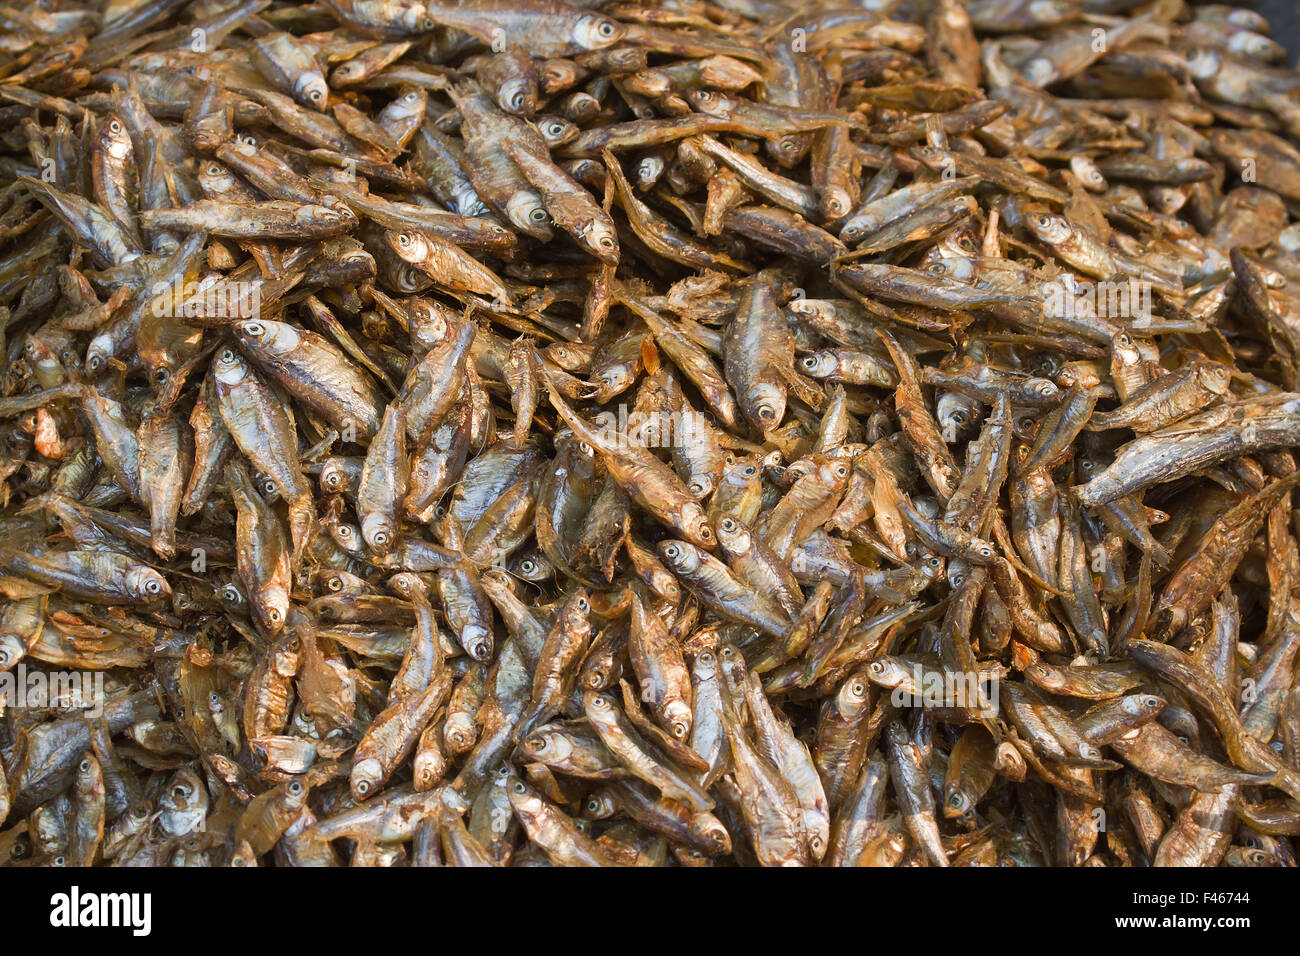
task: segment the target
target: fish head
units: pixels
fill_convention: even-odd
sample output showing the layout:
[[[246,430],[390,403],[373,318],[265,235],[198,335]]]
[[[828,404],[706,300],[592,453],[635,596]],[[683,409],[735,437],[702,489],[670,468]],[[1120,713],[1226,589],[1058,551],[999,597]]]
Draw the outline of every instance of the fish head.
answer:
[[[485,664],[491,656],[492,648],[492,640],[491,631],[479,624],[470,624],[461,629],[459,636],[461,645],[472,659]]]
[[[13,634],[0,634],[0,673],[9,670],[26,655],[26,646],[20,637]]]
[[[679,520],[682,530],[692,544],[705,549],[712,549],[716,543],[716,536],[703,508],[698,502],[689,501],[681,506]]]
[[[728,555],[739,555],[748,552],[753,543],[752,534],[748,528],[734,517],[726,516],[719,521],[717,534],[720,543]]]
[[[611,224],[598,220],[592,220],[581,229],[581,242],[594,256],[607,265],[616,266],[619,260],[619,246],[616,234]]]
[[[699,681],[706,681],[714,679],[717,673],[718,663],[716,656],[712,650],[704,649],[696,654],[692,663],[692,675]]]
[[[799,363],[804,373],[815,378],[825,378],[834,373],[838,365],[834,352],[828,349],[823,349],[804,356]]]
[[[517,77],[503,83],[497,93],[497,102],[501,109],[509,113],[517,115],[528,115],[536,110],[536,96],[529,82],[524,77]]]
[[[298,77],[294,84],[294,96],[301,102],[319,111],[324,111],[329,97],[329,89],[321,75],[314,73],[305,73]]]
[[[553,148],[566,144],[576,138],[579,133],[579,127],[560,116],[549,115],[538,119],[536,125],[549,146]]]
[[[1228,394],[1231,381],[1231,370],[1227,365],[1217,363],[1207,363],[1197,369],[1197,378],[1203,386],[1214,394],[1224,396]]]
[[[974,809],[970,798],[959,785],[954,783],[944,787],[944,801],[943,812],[945,817],[951,819],[966,817]]]
[[[554,237],[549,225],[551,218],[545,207],[539,194],[531,190],[522,189],[516,191],[506,203],[506,213],[511,222],[522,230],[545,241]]]
[[[204,194],[210,198],[216,198],[236,188],[236,180],[232,171],[226,165],[214,160],[210,160],[200,164],[197,176],[197,181]]]
[[[584,818],[594,820],[602,820],[612,816],[617,810],[617,802],[608,788],[601,788],[589,794],[583,804],[582,813]]]
[[[622,38],[627,31],[624,25],[606,16],[595,13],[588,13],[579,17],[574,25],[572,35],[575,42],[585,50],[598,50],[611,46]]]
[[[1068,221],[1064,216],[1044,210],[1029,213],[1027,220],[1030,229],[1039,240],[1050,245],[1058,244],[1064,242],[1071,236],[1073,229]]]
[[[870,662],[866,670],[870,682],[879,686],[892,689],[901,685],[908,677],[907,669],[899,660],[889,657],[882,657]]]
[[[710,115],[724,117],[730,112],[734,104],[730,97],[716,91],[707,89],[700,89],[687,92],[687,100],[696,111]]]
[[[370,757],[354,762],[350,776],[350,789],[353,796],[357,801],[362,801],[370,797],[377,791],[383,780],[383,770],[381,762],[377,758]]]
[[[748,409],[752,415],[753,423],[765,434],[776,428],[784,418],[787,398],[784,388],[770,382],[759,382],[752,388],[749,396]]]
[[[666,705],[662,716],[669,729],[672,736],[682,741],[688,737],[692,726],[693,716],[690,706],[681,700],[673,700]]]
[[[830,221],[835,221],[848,214],[852,208],[852,198],[845,188],[831,186],[822,193],[822,203],[826,219]]]
[[[1057,668],[1041,662],[1037,662],[1024,669],[1025,676],[1032,682],[1048,690],[1058,690],[1065,685],[1064,674]]]
[[[364,517],[361,528],[361,535],[366,544],[376,555],[383,556],[390,552],[395,542],[397,529],[391,519],[379,513],[371,513]]]
[[[689,832],[698,840],[707,845],[714,855],[728,855],[732,850],[731,838],[725,826],[712,813],[699,813],[693,815],[688,825]]]
[[[637,72],[624,79],[624,83],[629,91],[639,95],[654,98],[665,95],[672,91],[672,83],[670,75],[660,70],[651,68]]]
[[[556,734],[546,730],[539,730],[528,736],[520,745],[520,752],[532,760],[558,762],[567,759],[572,753],[572,742],[562,734]]]
[[[233,348],[227,347],[218,354],[213,364],[214,377],[219,385],[233,387],[242,383],[250,374],[250,368],[245,359]]]
[[[140,601],[149,603],[171,598],[171,589],[164,576],[152,568],[145,566],[136,566],[126,573],[125,586],[130,595]]]
[[[303,339],[298,329],[286,323],[271,320],[249,319],[237,324],[235,332],[240,341],[259,346],[264,350],[280,354],[287,353],[297,348]]]
[[[132,155],[132,142],[129,131],[121,119],[114,115],[109,114],[101,126],[97,144],[109,157],[118,162],[125,162]]]
[[[1126,715],[1134,717],[1149,716],[1154,716],[1164,709],[1166,701],[1158,696],[1150,694],[1140,694],[1126,696],[1121,703],[1120,708]]]
[[[399,257],[409,263],[415,264],[425,261],[430,252],[430,246],[426,238],[418,232],[411,230],[385,232],[385,238],[390,246]]]

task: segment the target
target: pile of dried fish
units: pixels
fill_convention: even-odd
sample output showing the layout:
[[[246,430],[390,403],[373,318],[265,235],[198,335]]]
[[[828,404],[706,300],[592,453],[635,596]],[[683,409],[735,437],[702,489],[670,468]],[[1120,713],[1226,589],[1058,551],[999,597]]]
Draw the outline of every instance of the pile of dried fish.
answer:
[[[866,0],[854,6],[777,0],[448,1],[112,0],[103,8],[22,0],[0,7],[0,304],[6,361],[0,377],[0,865],[1291,865],[1300,823],[1300,524],[1293,511],[1300,410],[1300,79],[1256,13],[1177,0]]]

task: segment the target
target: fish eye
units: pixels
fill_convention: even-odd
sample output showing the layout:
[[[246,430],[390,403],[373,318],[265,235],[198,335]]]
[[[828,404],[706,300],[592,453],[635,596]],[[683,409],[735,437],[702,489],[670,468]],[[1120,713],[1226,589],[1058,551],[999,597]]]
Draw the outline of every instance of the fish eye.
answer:
[[[161,590],[161,586],[157,580],[148,580],[144,586],[146,591],[151,594],[158,594]]]
[[[742,474],[746,477],[752,477],[756,472],[756,466],[750,465],[742,470]]]
[[[123,130],[122,124],[117,120],[115,119],[110,121],[109,126],[109,131],[115,134],[120,134]]]
[[[720,523],[721,530],[731,533],[738,529],[738,524],[732,517],[724,517]]]
[[[361,780],[356,783],[355,788],[358,794],[363,795],[367,794],[370,790],[371,786],[369,782],[365,780]]]
[[[580,597],[576,602],[576,605],[581,612],[587,612],[590,607],[588,600]]]
[[[943,560],[937,556],[932,556],[927,561],[928,566],[936,569],[940,567]]]
[[[322,92],[318,89],[312,89],[307,93],[308,99],[312,100],[313,102],[321,100],[323,96]]]
[[[758,410],[758,417],[763,420],[772,420],[775,416],[775,411],[770,405],[761,405]]]
[[[582,453],[590,457],[595,455],[594,448],[590,444],[583,442],[580,446]]]
[[[221,703],[221,698],[219,694],[215,692],[210,693],[209,700],[210,705],[218,704]]]
[[[675,559],[681,556],[681,548],[675,544],[671,544],[665,548],[665,553],[670,559]]]
[[[91,763],[89,759],[84,759],[79,763],[78,768],[81,773],[88,773],[91,769]]]
[[[287,788],[290,794],[296,796],[302,793],[303,789],[302,784],[298,781],[292,781]]]
[[[602,248],[611,249],[614,247],[614,240],[608,236],[602,236],[599,240],[599,244]]]
[[[273,608],[268,610],[267,616],[270,621],[277,624],[281,618],[281,612],[277,609]]]
[[[347,525],[339,525],[336,532],[340,537],[347,538],[351,537],[352,533],[351,527]]]
[[[518,90],[509,97],[509,103],[512,109],[522,109],[526,102],[526,96],[523,90]]]
[[[848,468],[843,464],[839,464],[834,468],[835,474],[839,477],[845,477],[848,473]]]
[[[525,574],[531,574],[536,572],[537,568],[535,562],[529,559],[522,562],[519,569]]]
[[[407,247],[411,244],[412,240],[409,234],[405,233],[398,233],[397,240],[398,244],[404,247]]]
[[[804,366],[810,370],[815,370],[818,364],[817,356],[810,355],[805,357],[803,361]]]
[[[406,103],[413,103],[417,102],[419,98],[419,94],[414,91],[409,91],[401,97],[401,100]]]
[[[99,370],[103,363],[102,358],[98,355],[93,355],[87,358],[86,366],[88,370],[93,373]]]
[[[166,367],[155,369],[152,377],[154,382],[159,385],[165,384],[170,378],[170,372]]]
[[[610,37],[614,35],[616,31],[614,24],[610,21],[602,21],[598,26],[597,31],[601,36]]]
[[[539,207],[533,209],[529,214],[529,219],[534,222],[543,222],[547,220],[548,216],[547,212]]]
[[[219,357],[218,361],[222,363],[233,363],[236,357],[234,350],[230,348],[226,348],[222,352]]]
[[[171,791],[172,796],[178,799],[184,799],[188,798],[190,791],[186,785],[178,784]]]

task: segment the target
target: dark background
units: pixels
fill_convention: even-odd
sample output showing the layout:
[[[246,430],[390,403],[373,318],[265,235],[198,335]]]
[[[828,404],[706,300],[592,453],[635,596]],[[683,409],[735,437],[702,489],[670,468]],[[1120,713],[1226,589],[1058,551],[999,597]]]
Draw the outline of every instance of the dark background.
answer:
[[[1270,21],[1272,38],[1287,48],[1290,54],[1289,61],[1294,66],[1300,54],[1300,3],[1295,0],[1246,0],[1239,5],[1258,11]]]

